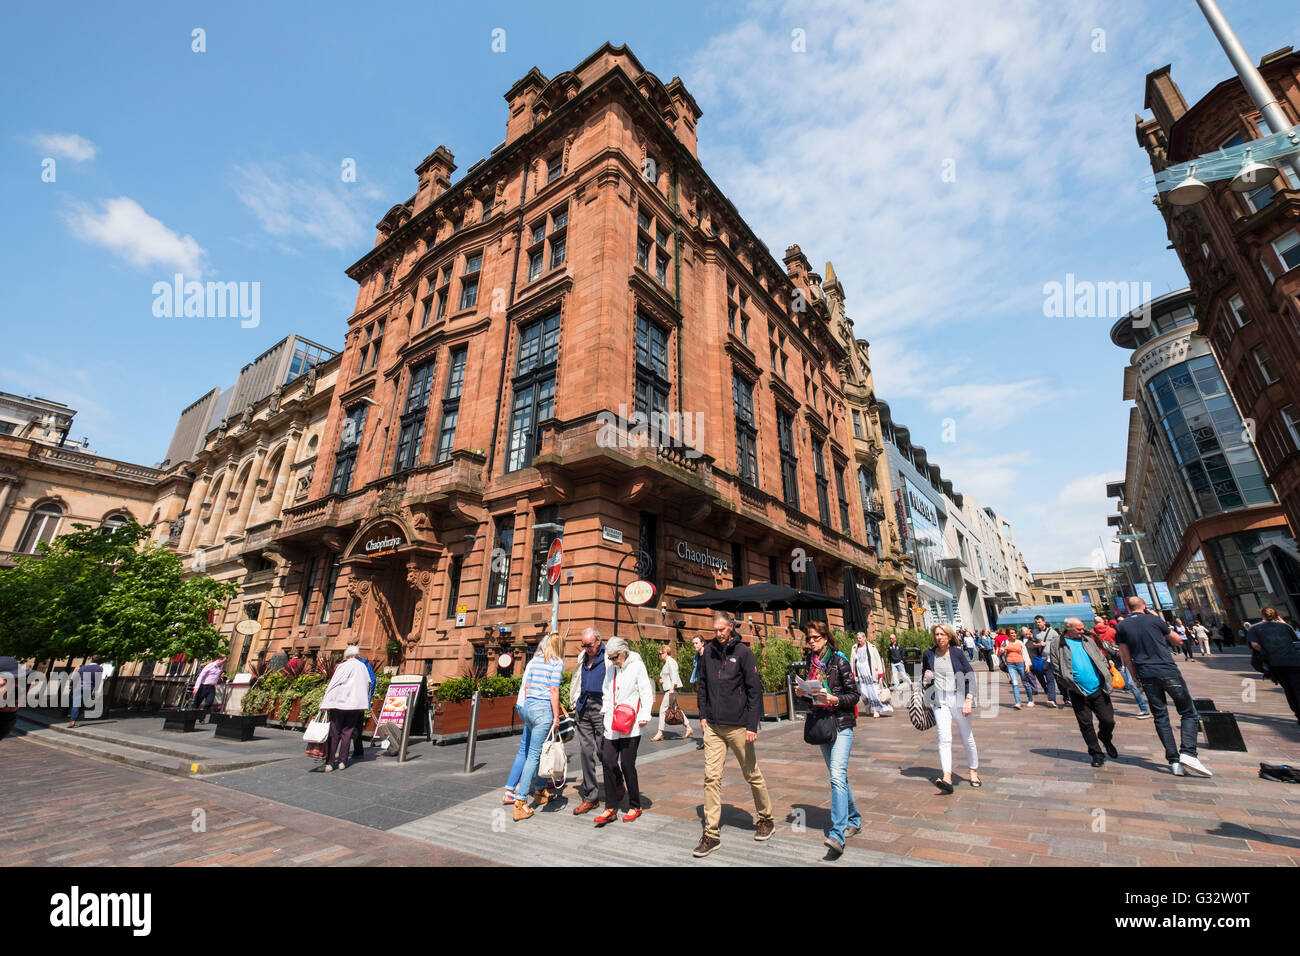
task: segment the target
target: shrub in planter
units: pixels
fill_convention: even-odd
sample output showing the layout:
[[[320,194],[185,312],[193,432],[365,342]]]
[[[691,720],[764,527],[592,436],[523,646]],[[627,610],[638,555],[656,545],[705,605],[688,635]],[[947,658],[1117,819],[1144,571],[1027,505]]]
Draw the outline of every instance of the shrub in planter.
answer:
[[[899,648],[917,648],[923,651],[934,647],[934,641],[931,633],[923,629],[910,629],[900,632],[893,632],[887,631],[878,635],[876,642],[877,648],[880,652],[882,660],[888,667],[888,657],[889,637],[892,632],[897,635]]]
[[[785,690],[789,664],[803,659],[803,652],[792,640],[778,636],[772,631],[766,642],[759,647],[753,647],[763,689],[767,694]]]

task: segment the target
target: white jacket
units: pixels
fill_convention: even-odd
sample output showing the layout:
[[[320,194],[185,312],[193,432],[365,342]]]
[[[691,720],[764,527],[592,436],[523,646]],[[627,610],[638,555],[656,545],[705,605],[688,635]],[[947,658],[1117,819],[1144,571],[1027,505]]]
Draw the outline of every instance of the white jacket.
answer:
[[[349,658],[341,662],[337,667],[322,699],[320,708],[326,710],[348,710],[363,711],[370,706],[369,684],[370,680],[369,673],[364,664],[356,658]]]
[[[671,655],[663,661],[660,678],[660,687],[664,693],[670,693],[683,686],[680,679],[677,661]]]
[[[620,668],[607,664],[603,687],[602,713],[604,725],[604,737],[611,739],[641,736],[641,721],[649,721],[653,711],[654,694],[653,687],[643,661],[637,653],[629,651],[624,665]],[[612,725],[614,708],[621,703],[637,708],[637,717],[630,732],[623,734],[613,732]]]

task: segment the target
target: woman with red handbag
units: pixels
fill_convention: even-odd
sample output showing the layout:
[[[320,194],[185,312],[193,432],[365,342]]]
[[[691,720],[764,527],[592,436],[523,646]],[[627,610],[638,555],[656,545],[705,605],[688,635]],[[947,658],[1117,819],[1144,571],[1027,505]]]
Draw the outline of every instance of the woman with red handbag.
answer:
[[[600,827],[613,821],[626,791],[630,811],[622,817],[624,822],[634,822],[642,813],[638,778],[635,763],[642,728],[648,723],[653,709],[653,687],[644,663],[638,654],[631,651],[626,641],[618,637],[610,639],[606,647],[607,663],[603,687],[602,713],[604,721],[604,736],[601,755],[604,772],[606,809],[594,819],[595,826]]]

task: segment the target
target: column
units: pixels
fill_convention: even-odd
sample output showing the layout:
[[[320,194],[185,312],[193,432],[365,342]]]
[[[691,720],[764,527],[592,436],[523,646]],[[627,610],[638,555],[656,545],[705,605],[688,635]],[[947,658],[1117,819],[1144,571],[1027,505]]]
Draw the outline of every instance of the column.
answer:
[[[281,465],[271,497],[275,510],[273,517],[279,518],[285,508],[289,507],[295,488],[292,476],[299,446],[305,430],[302,423],[295,422],[291,426]]]
[[[183,554],[191,550],[191,546],[196,543],[195,538],[200,522],[201,505],[211,484],[212,475],[205,473],[193,485],[189,494],[184,511],[186,523],[182,531],[182,537],[179,544],[178,551]]]
[[[259,447],[256,452],[256,458],[249,470],[247,481],[243,490],[238,513],[231,529],[232,533],[242,533],[246,532],[248,518],[257,494],[257,485],[265,463],[266,447]]]

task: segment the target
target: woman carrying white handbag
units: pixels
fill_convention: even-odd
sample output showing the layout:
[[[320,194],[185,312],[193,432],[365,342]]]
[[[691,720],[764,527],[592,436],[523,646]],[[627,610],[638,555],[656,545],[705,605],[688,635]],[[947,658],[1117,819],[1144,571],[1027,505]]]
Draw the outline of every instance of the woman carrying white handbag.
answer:
[[[857,680],[861,703],[870,708],[872,718],[878,718],[883,714],[893,714],[893,708],[890,702],[890,692],[883,684],[884,668],[878,649],[868,641],[865,633],[860,631],[856,635],[856,643],[851,660],[854,675]]]
[[[345,767],[352,747],[353,733],[361,733],[362,716],[370,703],[370,675],[365,665],[358,659],[359,651],[356,645],[346,647],[343,660],[336,668],[319,707],[330,712],[330,731],[324,770],[328,772]]]

